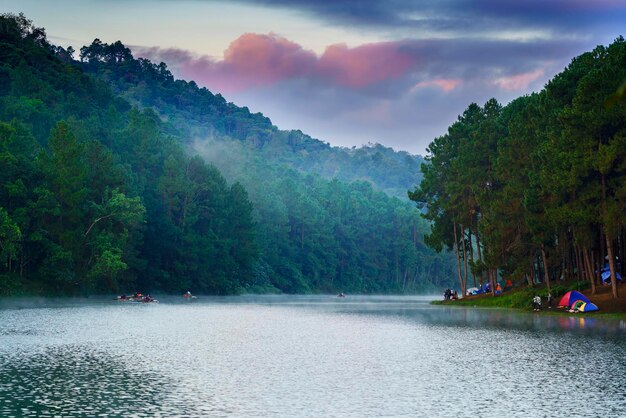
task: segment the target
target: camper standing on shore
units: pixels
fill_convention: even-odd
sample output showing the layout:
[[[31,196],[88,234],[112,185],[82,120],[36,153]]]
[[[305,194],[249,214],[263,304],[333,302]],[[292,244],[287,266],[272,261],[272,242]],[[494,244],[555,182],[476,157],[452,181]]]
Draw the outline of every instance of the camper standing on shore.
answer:
[[[541,307],[541,299],[539,295],[536,295],[533,300],[534,311],[539,311]]]

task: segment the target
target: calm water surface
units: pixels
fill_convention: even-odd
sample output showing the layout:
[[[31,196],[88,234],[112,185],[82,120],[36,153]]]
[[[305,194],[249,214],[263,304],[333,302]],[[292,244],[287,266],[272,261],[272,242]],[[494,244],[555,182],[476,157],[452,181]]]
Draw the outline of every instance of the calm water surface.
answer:
[[[0,416],[276,416],[295,417],[350,416],[499,417],[508,416],[626,417],[626,323],[592,318],[543,316],[497,310],[450,308],[429,305],[427,298],[411,297],[272,297],[260,297],[202,298],[188,302],[174,298],[162,300],[160,304],[130,305],[109,300],[0,302]]]

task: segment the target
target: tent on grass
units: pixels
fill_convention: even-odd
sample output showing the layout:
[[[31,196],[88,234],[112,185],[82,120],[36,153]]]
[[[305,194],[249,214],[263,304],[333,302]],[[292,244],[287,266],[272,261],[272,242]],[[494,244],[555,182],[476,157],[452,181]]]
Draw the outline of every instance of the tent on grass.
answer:
[[[469,295],[475,295],[479,293],[479,289],[477,287],[473,287],[466,290],[468,296]]]
[[[580,300],[581,301],[589,303],[591,302],[586,296],[579,292],[574,290],[575,291],[570,291],[565,294],[561,299],[558,305],[560,307],[570,307],[575,302]]]
[[[576,309],[580,312],[589,312],[598,311],[599,309],[596,305],[590,302],[586,302],[578,301],[574,304],[578,304],[578,302],[582,302],[578,305]]]

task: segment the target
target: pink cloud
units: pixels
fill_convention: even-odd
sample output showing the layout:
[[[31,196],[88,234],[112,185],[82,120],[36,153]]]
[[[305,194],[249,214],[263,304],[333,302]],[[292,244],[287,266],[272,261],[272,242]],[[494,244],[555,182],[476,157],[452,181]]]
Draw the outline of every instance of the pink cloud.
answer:
[[[404,75],[414,65],[414,60],[411,56],[400,51],[400,44],[389,42],[363,45],[353,48],[340,44],[329,46],[320,57],[296,43],[274,34],[265,35],[247,33],[233,41],[225,51],[223,60],[217,60],[207,56],[195,56],[186,51],[175,49],[143,48],[137,50],[138,55],[154,60],[163,60],[184,79],[190,79],[217,91],[228,93],[237,92],[257,87],[271,85],[284,80],[307,77],[356,89]]]
[[[419,82],[410,90],[414,91],[420,88],[431,87],[437,87],[447,93],[455,89],[459,85],[463,82],[459,79],[433,79],[435,80],[430,80]]]
[[[543,76],[544,76],[545,72],[543,69],[538,69],[533,71],[506,77],[502,77],[498,78],[494,81],[495,84],[504,90],[509,91],[515,91],[526,90],[531,83]]]
[[[410,55],[400,52],[400,44],[389,42],[384,43],[368,44],[349,49],[345,44],[338,44],[329,46],[319,60],[316,72],[321,76],[330,78],[342,85],[355,88],[359,88],[392,78],[398,78],[407,72],[414,65],[414,59]]]
[[[244,34],[231,43],[225,51],[223,60],[217,60],[207,56],[194,56],[188,52],[176,49],[165,49],[151,48],[139,50],[139,54],[148,58],[163,60],[167,63],[185,79],[191,79],[212,89],[227,93],[236,92],[260,86],[273,84],[281,80],[303,76],[309,72],[316,62],[316,57],[313,52],[305,50],[299,45],[274,34],[263,35],[251,34]]]
[[[305,50],[299,45],[275,34],[261,35],[248,33],[243,35],[231,43],[224,55],[224,60],[219,65],[233,71],[239,76],[252,79],[262,84],[273,83],[282,79],[298,77],[306,74],[316,62],[316,57],[313,52]]]

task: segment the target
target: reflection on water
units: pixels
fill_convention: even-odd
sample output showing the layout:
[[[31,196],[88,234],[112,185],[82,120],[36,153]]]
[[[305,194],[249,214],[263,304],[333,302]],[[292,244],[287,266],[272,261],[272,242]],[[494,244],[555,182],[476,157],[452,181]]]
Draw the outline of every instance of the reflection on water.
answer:
[[[432,306],[420,297],[349,297],[344,300],[325,296],[291,297],[255,297],[205,298],[190,302],[164,298],[159,305],[126,305],[109,300],[49,301],[0,301],[0,416],[402,416],[550,416],[564,413],[563,402],[579,416],[626,416],[626,325],[623,321],[574,316],[562,317],[484,309]]]
[[[593,336],[610,336],[616,338],[626,338],[626,321],[622,320],[596,318],[592,316],[583,316],[579,314],[573,314],[564,316],[558,315],[546,315],[527,312],[513,312],[501,309],[477,309],[458,307],[444,307],[440,309],[426,310],[420,313],[426,321],[443,325],[464,327],[495,328],[502,328],[546,332],[560,331],[577,334],[587,334]]]

